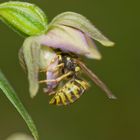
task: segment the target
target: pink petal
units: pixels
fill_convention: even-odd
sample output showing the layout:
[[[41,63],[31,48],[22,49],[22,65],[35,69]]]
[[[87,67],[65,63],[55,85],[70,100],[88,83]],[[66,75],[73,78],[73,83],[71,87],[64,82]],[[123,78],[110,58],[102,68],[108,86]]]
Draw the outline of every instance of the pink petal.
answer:
[[[49,67],[48,65],[48,69],[46,73],[46,79],[49,80],[57,79],[59,75],[59,71],[53,71],[55,70],[57,65],[58,65],[58,59],[57,59],[52,63],[50,63]],[[47,83],[47,89],[50,90],[51,90],[57,86],[57,83],[53,82],[49,82],[51,83]]]
[[[97,58],[97,50],[95,46],[91,40],[91,39],[86,36],[85,35],[84,33],[76,29],[69,27],[61,25],[60,26],[56,26],[49,30],[47,34],[45,35],[41,35],[40,38],[40,42],[42,45],[46,45],[53,48],[58,48],[65,52],[72,52],[76,54],[83,55],[84,55],[89,58],[94,58],[98,59],[99,55]]]
[[[85,37],[87,41],[90,51],[90,53],[86,55],[86,57],[100,60],[102,56],[101,55],[96,46],[94,42],[91,38],[86,35],[85,36]]]

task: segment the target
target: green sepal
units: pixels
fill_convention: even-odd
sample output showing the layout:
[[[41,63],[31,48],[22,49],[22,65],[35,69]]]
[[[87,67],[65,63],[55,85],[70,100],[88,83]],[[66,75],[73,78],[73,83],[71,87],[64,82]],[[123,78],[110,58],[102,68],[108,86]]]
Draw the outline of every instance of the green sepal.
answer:
[[[0,6],[0,19],[9,25],[15,31],[24,35],[30,36],[40,34],[46,31],[47,29],[47,20],[46,16],[42,10],[38,7],[36,5],[25,2],[11,1],[9,2],[1,3]]]
[[[40,53],[40,45],[37,40],[36,37],[30,37],[28,38],[24,41],[22,49],[23,49],[22,52],[23,50],[24,59],[28,74],[29,87],[30,95],[32,98],[37,94],[39,87],[38,77],[39,69],[39,58],[38,60]],[[21,57],[23,56],[18,56]]]
[[[49,27],[56,25],[62,25],[72,27],[77,29],[83,32],[89,36],[93,39],[96,40],[102,44],[102,45],[107,46],[113,46],[114,44],[115,43],[111,41],[100,32],[87,18],[77,13],[71,12],[66,12],[62,13],[55,17],[50,24]]]

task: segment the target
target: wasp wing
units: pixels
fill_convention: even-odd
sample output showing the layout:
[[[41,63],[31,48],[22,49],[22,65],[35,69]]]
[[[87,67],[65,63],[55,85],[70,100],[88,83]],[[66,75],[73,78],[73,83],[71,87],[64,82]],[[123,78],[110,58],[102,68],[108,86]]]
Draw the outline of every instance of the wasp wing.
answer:
[[[79,60],[76,60],[79,65],[83,71],[87,74],[92,81],[98,86],[107,94],[108,98],[112,99],[116,99],[115,95],[113,95],[111,91],[109,89],[104,82],[101,81],[99,77],[88,68],[87,67],[84,63]]]

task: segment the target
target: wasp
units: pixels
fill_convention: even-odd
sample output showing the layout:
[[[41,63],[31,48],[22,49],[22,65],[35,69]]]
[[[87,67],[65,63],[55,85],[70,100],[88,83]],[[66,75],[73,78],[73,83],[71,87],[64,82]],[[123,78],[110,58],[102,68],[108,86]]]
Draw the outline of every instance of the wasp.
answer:
[[[57,77],[56,79],[48,78],[46,80],[42,80],[38,83],[47,83],[47,88],[46,92],[48,92],[50,96],[51,95],[53,94],[54,95],[52,99],[50,100],[50,104],[63,105],[67,105],[77,101],[84,92],[88,89],[89,85],[89,84],[87,81],[80,78],[82,72],[86,74],[89,78],[105,92],[109,98],[115,99],[116,98],[111,92],[105,84],[99,79],[97,75],[92,72],[78,57],[71,53],[65,53],[58,51],[57,53],[56,51],[57,56],[56,58],[52,60],[52,64],[50,64],[51,68],[53,69],[46,69],[46,73],[50,72],[52,77]],[[54,67],[51,66],[57,59],[58,61],[58,65]],[[63,82],[66,81],[65,83]]]
[[[59,89],[49,103],[51,104],[55,104],[59,106],[60,105],[69,105],[69,104],[74,102],[78,99],[79,99],[82,94],[86,91],[89,86],[89,85],[86,81],[76,78],[72,78],[71,80],[67,82],[64,86]]]

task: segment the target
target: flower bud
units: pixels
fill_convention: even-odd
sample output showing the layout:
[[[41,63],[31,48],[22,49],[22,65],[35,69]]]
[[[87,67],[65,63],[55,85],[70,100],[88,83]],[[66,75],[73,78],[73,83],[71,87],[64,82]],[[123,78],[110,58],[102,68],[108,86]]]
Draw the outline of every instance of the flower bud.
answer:
[[[28,35],[28,36],[40,34],[40,33],[45,32],[47,25],[47,19],[43,11],[38,7],[36,5],[24,2],[10,1],[11,2],[7,2],[0,4],[0,19],[9,25],[13,29],[17,32],[22,34],[23,35]]]

